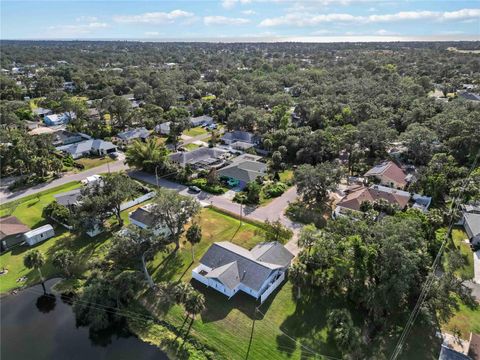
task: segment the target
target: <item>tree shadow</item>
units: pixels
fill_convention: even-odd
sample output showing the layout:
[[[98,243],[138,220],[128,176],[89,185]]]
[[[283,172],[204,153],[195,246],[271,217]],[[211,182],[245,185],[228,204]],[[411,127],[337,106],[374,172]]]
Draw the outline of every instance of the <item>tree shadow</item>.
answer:
[[[38,297],[36,302],[36,306],[39,311],[43,313],[48,313],[54,310],[56,306],[56,295],[47,293],[42,295]]]
[[[170,259],[166,262],[162,261],[163,266],[161,267],[157,266],[150,272],[155,283],[156,282],[165,281],[169,281],[173,279],[177,273],[179,268],[185,265],[184,264],[183,260],[179,253],[180,252],[176,252],[166,256]],[[187,267],[185,274],[188,269]]]

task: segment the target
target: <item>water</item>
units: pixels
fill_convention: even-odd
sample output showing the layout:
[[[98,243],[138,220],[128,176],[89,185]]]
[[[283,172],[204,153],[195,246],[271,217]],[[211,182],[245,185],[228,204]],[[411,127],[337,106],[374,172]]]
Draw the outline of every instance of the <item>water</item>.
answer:
[[[54,359],[83,360],[106,359],[119,360],[127,359],[144,360],[164,360],[169,358],[157,348],[142,342],[137,338],[128,333],[124,328],[105,331],[100,334],[91,334],[88,327],[76,327],[75,317],[70,304],[58,295],[54,297],[42,297],[42,287],[38,285],[20,292],[16,295],[11,295],[0,299],[1,335],[1,346],[0,359],[5,360],[50,360]],[[46,283],[47,291],[57,281],[49,279]]]

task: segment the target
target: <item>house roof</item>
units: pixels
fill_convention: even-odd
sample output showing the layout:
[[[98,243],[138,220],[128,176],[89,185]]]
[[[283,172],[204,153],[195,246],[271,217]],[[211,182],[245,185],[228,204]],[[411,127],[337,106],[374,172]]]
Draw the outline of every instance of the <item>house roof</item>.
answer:
[[[465,213],[463,214],[465,223],[467,226],[465,228],[470,239],[480,234],[480,214],[474,213]]]
[[[266,242],[256,245],[251,251],[252,255],[258,260],[264,262],[275,264],[284,267],[288,266],[294,257],[294,255],[287,250],[283,245],[277,242]]]
[[[480,358],[480,335],[478,334],[472,334],[471,337],[469,347],[468,355],[474,360],[479,360]]]
[[[445,345],[442,344],[440,354],[438,359],[441,360],[472,360],[470,357],[463,354],[450,348]]]
[[[386,180],[390,180],[403,185],[404,186],[408,183],[405,179],[407,175],[398,165],[391,161],[387,161],[375,166],[366,173],[365,174],[366,177],[373,176],[385,179]]]
[[[348,209],[359,211],[360,207],[363,202],[369,202],[371,203],[383,199],[392,204],[396,205],[401,209],[405,208],[410,198],[410,193],[381,186],[380,186],[375,185],[369,188],[361,186],[348,194],[336,205]]]
[[[117,134],[117,137],[121,139],[126,141],[139,138],[147,138],[150,134],[150,133],[147,129],[143,127],[144,128],[137,128],[128,130]]]
[[[129,214],[130,219],[132,219],[136,221],[146,225],[148,227],[150,227],[154,225],[155,221],[154,214],[144,207],[142,207],[138,208]]]
[[[221,156],[229,152],[219,148],[200,147],[194,150],[187,152],[179,152],[169,155],[170,160],[178,163],[184,166],[187,164],[193,164],[202,161],[207,161],[211,159],[216,160]]]
[[[4,239],[4,238],[9,236],[18,234],[22,234],[31,230],[17,218],[14,216],[8,216],[0,218],[0,240]]]
[[[53,227],[49,224],[47,224],[40,227],[29,231],[24,234],[24,235],[26,238],[30,238],[35,236],[49,231],[53,231]]]
[[[473,93],[466,91],[462,91],[457,93],[458,95],[459,96],[467,100],[474,101],[480,101],[480,95],[478,94]]]
[[[71,154],[80,154],[88,152],[92,150],[108,150],[117,148],[113,143],[106,141],[98,139],[92,139],[68,145],[61,146],[56,148],[58,150],[67,152]]]
[[[242,181],[246,183],[253,181],[260,176],[264,176],[266,171],[266,164],[255,161],[247,160],[236,162],[223,168],[218,171],[219,176],[224,176]]]
[[[290,254],[290,260],[294,257],[285,249],[282,251],[269,249],[279,246],[283,247],[283,245],[269,242],[270,246],[264,245],[256,249],[256,251],[250,251],[232,243],[227,241],[223,242],[216,242],[209,248],[200,261],[201,264],[213,269],[206,276],[211,278],[215,278],[227,287],[233,289],[240,283],[256,291],[260,289],[273,271],[287,266],[291,263],[285,261],[289,257],[286,253]],[[263,261],[258,258],[263,256],[268,257],[269,262]]]
[[[58,204],[65,206],[74,205],[76,204],[81,194],[81,189],[75,189],[70,191],[58,194],[55,194],[54,197]]]
[[[223,135],[222,140],[229,140],[234,142],[241,141],[241,142],[254,143],[255,141],[255,135],[249,132],[244,131],[240,131],[236,131],[228,132]]]
[[[202,116],[192,117],[190,119],[190,123],[191,121],[192,125],[199,125],[205,122],[210,123],[214,120],[213,119],[211,116],[205,115],[200,115]]]

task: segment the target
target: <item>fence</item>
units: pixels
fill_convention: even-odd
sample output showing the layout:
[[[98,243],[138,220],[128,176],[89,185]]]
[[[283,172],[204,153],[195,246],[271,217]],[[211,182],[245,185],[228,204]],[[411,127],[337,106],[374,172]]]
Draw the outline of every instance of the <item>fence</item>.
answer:
[[[139,204],[154,197],[156,192],[152,191],[137,198],[133,200],[121,204],[120,209],[122,211]]]

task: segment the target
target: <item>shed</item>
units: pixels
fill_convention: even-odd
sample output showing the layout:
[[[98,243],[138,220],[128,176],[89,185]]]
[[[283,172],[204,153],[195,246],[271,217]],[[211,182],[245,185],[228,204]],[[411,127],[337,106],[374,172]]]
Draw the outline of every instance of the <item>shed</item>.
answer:
[[[47,224],[36,229],[29,231],[24,234],[24,238],[27,243],[31,246],[32,246],[40,242],[42,242],[54,236],[55,234],[53,227],[49,224]]]

